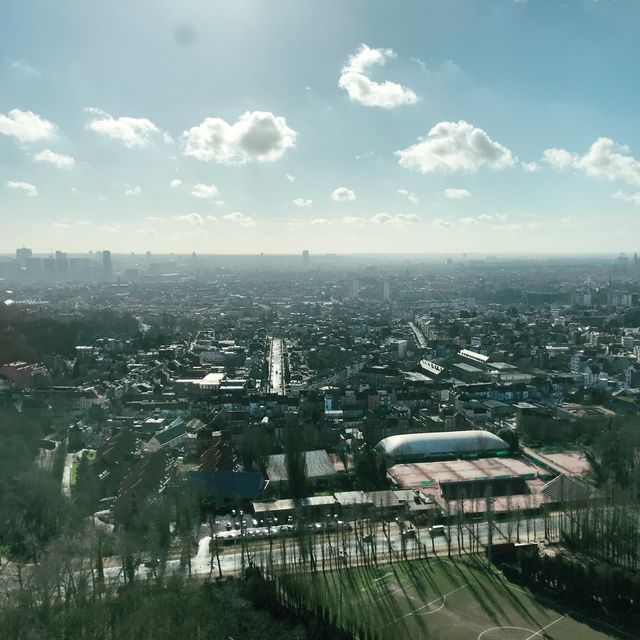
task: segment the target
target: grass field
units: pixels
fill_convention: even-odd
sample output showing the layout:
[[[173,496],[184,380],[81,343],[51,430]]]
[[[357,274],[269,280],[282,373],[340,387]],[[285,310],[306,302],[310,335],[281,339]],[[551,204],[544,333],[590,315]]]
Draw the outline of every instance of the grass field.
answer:
[[[640,637],[625,633],[548,603],[544,604],[520,588],[485,568],[479,558],[452,558],[387,565],[377,568],[354,568],[299,578],[317,602],[323,602],[337,613],[345,628],[366,628],[373,636],[381,638],[421,640],[604,640],[608,638],[636,639]]]

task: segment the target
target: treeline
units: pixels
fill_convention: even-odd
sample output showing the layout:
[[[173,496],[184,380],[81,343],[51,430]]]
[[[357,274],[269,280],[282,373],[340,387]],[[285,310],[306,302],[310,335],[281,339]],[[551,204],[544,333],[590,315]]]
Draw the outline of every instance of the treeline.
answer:
[[[640,511],[636,505],[628,504],[591,504],[582,508],[572,509],[565,513],[562,519],[561,539],[568,549],[634,572],[638,570],[640,557]]]
[[[163,586],[150,581],[139,581],[97,593],[85,590],[79,584],[70,601],[38,602],[35,597],[25,593],[0,609],[0,625],[3,640],[133,640],[174,640],[178,638],[217,640],[265,640],[287,638],[294,640],[318,640],[329,637],[338,639],[350,637],[330,633],[309,616],[295,616],[267,599],[263,582],[246,585],[243,581],[197,582],[173,575]]]
[[[515,567],[509,565],[501,567],[507,578],[529,586],[532,590],[549,596],[555,601],[559,600],[569,607],[592,614],[602,612],[608,615],[614,614],[626,623],[635,627],[640,620],[637,604],[640,600],[640,575],[630,573],[618,568],[588,560],[582,561],[559,554],[553,556],[536,554],[522,554]]]
[[[60,482],[61,461],[56,452],[50,453],[52,465],[37,464],[39,445],[44,434],[39,424],[26,418],[13,409],[0,410],[0,498],[0,545],[3,549],[1,555],[32,562],[37,561],[46,545],[60,533],[70,517],[70,503],[61,495]]]
[[[139,333],[139,323],[131,314],[120,312],[109,308],[88,310],[79,317],[68,320],[62,320],[50,318],[16,318],[12,316],[0,316],[0,364],[21,360],[32,362],[41,360],[43,355],[53,353],[72,356],[74,347],[80,344],[92,343],[99,337],[133,338]]]

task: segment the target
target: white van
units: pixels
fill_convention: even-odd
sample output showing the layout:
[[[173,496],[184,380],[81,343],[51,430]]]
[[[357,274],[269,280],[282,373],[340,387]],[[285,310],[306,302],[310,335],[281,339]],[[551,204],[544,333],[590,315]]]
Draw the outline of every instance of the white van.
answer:
[[[434,525],[429,528],[429,533],[431,537],[444,536],[446,535],[446,530],[444,525]]]

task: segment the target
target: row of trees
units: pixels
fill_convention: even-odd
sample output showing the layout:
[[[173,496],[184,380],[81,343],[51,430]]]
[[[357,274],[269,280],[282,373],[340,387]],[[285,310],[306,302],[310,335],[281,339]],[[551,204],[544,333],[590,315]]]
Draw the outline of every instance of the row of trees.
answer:
[[[583,611],[602,611],[607,614],[614,613],[629,622],[638,620],[638,611],[637,604],[640,600],[640,576],[603,563],[596,563],[590,560],[579,561],[561,554],[551,555],[522,554],[515,567],[504,567],[505,573],[508,577],[517,579],[536,590],[547,592],[555,599]]]

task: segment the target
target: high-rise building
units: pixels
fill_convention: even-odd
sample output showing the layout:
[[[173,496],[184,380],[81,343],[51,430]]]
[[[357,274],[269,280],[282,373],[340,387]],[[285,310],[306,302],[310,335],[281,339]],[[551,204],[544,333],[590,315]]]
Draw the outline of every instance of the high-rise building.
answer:
[[[304,266],[308,266],[310,261],[309,251],[307,250],[303,250],[302,255],[302,262]]]
[[[55,271],[58,276],[66,276],[69,271],[69,261],[66,253],[58,250],[55,253]]]
[[[16,250],[16,258],[21,267],[25,266],[28,259],[32,257],[32,250],[29,248],[23,247]]]
[[[108,250],[104,250],[102,253],[102,264],[104,276],[108,278],[112,277],[113,271],[111,252]]]

